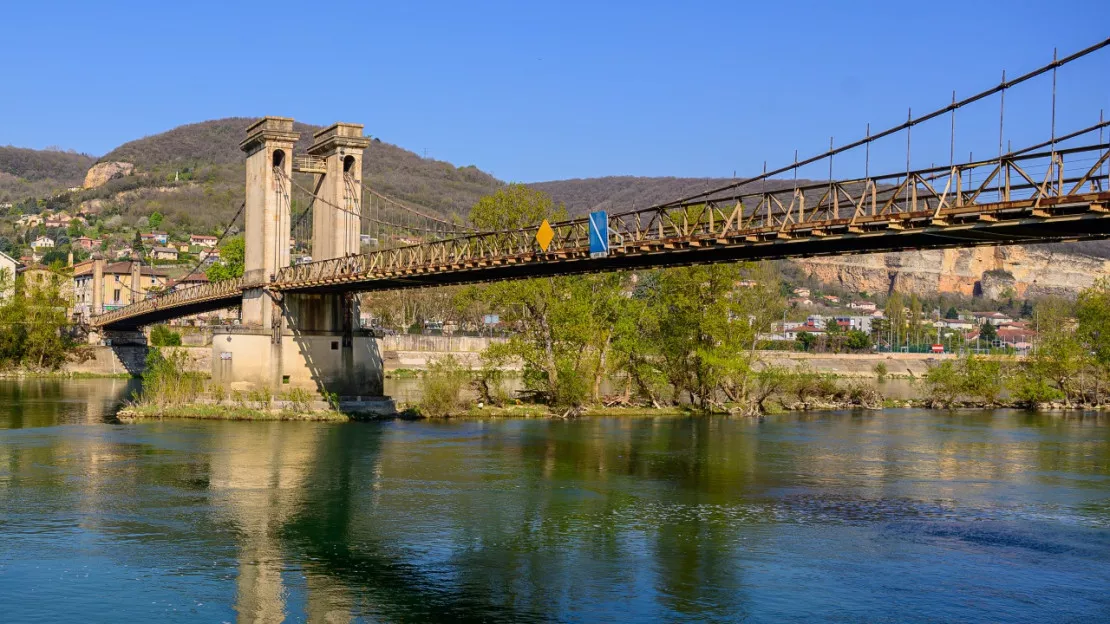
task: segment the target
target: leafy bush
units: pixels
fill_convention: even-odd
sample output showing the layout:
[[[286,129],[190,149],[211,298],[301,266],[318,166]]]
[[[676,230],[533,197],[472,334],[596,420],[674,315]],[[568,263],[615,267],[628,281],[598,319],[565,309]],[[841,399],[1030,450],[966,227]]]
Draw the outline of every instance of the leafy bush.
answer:
[[[452,356],[447,356],[431,364],[423,379],[423,395],[419,405],[421,413],[429,417],[446,417],[456,414],[465,409],[465,403],[462,399],[462,394],[469,381],[470,373]]]
[[[169,349],[164,352],[158,349],[150,349],[147,355],[145,370],[143,374],[142,402],[161,406],[186,404],[195,402],[204,389],[204,379],[200,373],[187,370],[187,357],[185,351],[178,349]]]
[[[166,325],[156,325],[151,329],[150,336],[151,345],[156,346],[181,346],[182,342],[180,333],[172,331]]]
[[[288,409],[294,412],[303,413],[311,411],[311,404],[315,397],[313,393],[303,388],[293,388],[282,393],[282,399],[288,403]]]
[[[878,362],[873,369],[873,370],[876,375],[877,379],[880,383],[885,381],[888,374],[889,374],[888,369],[885,362]]]
[[[995,403],[1001,393],[1005,379],[1002,362],[991,359],[976,357],[970,354],[959,361],[947,360],[930,367],[925,376],[924,381],[927,395],[935,405],[949,406],[960,398],[977,399],[989,404]]]
[[[1030,371],[1023,369],[1009,379],[1007,385],[1014,400],[1028,407],[1034,407],[1040,403],[1056,401],[1064,398],[1064,393],[1057,388],[1050,380],[1043,376]]]
[[[257,388],[249,391],[248,396],[248,400],[260,409],[268,409],[271,405],[273,398],[273,394],[267,389]]]

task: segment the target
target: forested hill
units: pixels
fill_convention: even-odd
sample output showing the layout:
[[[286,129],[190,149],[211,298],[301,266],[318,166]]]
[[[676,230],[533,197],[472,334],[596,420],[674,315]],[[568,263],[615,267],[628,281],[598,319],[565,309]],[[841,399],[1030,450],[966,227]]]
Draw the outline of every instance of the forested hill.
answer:
[[[71,187],[80,186],[88,169],[95,161],[93,157],[83,154],[53,150],[37,150],[22,148],[0,146],[0,203],[13,202],[32,197],[40,197]]]
[[[137,175],[155,174],[162,180],[185,177],[208,185],[208,196],[230,196],[232,203],[242,198],[244,173],[243,154],[238,148],[247,128],[256,118],[225,118],[181,126],[166,132],[125,143],[101,158],[100,162],[122,161],[135,164]],[[474,201],[498,188],[502,183],[473,166],[458,167],[446,162],[422,158],[413,153],[377,138],[373,128],[365,128],[367,135],[376,136],[364,156],[364,182],[385,193],[445,214],[456,212],[465,215]],[[311,144],[313,133],[321,127],[297,122],[294,129],[302,135],[296,150],[303,151]]]

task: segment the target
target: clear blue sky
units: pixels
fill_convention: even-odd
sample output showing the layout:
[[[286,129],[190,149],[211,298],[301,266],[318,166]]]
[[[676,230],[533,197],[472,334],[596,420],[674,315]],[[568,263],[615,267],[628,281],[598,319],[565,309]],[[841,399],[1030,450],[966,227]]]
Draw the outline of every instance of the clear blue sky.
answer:
[[[839,142],[905,119],[907,106],[921,112],[946,104],[953,89],[964,96],[999,81],[1001,69],[1020,74],[1051,59],[1053,46],[1066,54],[1110,36],[1105,0],[1040,2],[735,2],[383,2],[143,2],[7,3],[0,26],[5,60],[0,64],[0,143],[39,148],[54,145],[99,155],[119,144],[186,123],[229,116],[281,115],[320,125],[336,120],[364,122],[368,133],[411,150],[460,165],[473,164],[508,181],[530,181],[608,175],[740,176],[790,161],[796,148],[804,155],[825,149],[832,134]],[[1062,72],[1058,124],[1062,131],[1095,122],[1100,106],[1110,110],[1110,48],[1075,72]],[[1007,103],[1007,140],[1047,137],[1048,108],[1044,97],[1023,103],[1016,93]],[[996,105],[958,119],[958,151],[997,149],[998,111]],[[915,134],[914,161],[948,158],[948,122]],[[906,146],[877,148],[873,166],[904,167]]]

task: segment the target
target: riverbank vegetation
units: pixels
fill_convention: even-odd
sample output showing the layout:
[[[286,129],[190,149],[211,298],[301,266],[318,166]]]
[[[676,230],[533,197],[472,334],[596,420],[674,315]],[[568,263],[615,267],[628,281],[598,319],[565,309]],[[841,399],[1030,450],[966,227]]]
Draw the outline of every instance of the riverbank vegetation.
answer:
[[[45,372],[56,371],[65,363],[68,354],[76,350],[79,346],[68,330],[66,311],[69,303],[63,293],[66,276],[59,272],[44,272],[31,279],[24,275],[14,277],[6,271],[0,271],[0,370],[20,369],[33,372]]]
[[[515,331],[508,340],[483,354],[481,366],[472,370],[452,360],[439,363],[425,375],[425,397],[419,409],[430,417],[457,414],[477,406],[504,406],[511,402],[540,404],[559,415],[573,416],[600,405],[756,414],[783,409],[882,405],[883,397],[869,382],[845,380],[799,368],[786,368],[760,360],[762,340],[787,308],[782,281],[771,263],[735,263],[683,267],[641,272],[540,278],[466,287],[454,291],[451,303],[457,310],[476,308],[491,311]],[[1042,329],[1035,351],[1021,360],[1001,354],[940,360],[921,382],[932,404],[1102,405],[1110,382],[1110,320],[1110,286],[1101,281],[1073,302],[1052,298],[1039,301],[1034,312]],[[539,191],[512,184],[475,204],[469,220],[481,230],[510,230],[564,217],[566,212]],[[888,333],[924,340],[930,329],[917,296],[904,300],[896,293],[887,299]],[[803,349],[837,352],[870,351],[869,335],[831,325],[820,340],[807,347],[804,335],[798,336]],[[523,389],[514,400],[504,391],[500,372],[509,359],[521,366]],[[603,380],[615,382],[616,390],[603,395]],[[880,380],[889,374],[884,366],[875,370]]]
[[[1080,293],[1076,301],[1045,299],[1036,305],[1034,311],[1041,329],[1035,349],[1024,358],[969,355],[959,360],[946,360],[931,367],[924,380],[928,405],[943,407],[962,404],[990,406],[1007,405],[1030,408],[1042,406],[1091,408],[1104,406],[1110,396],[1110,282],[1104,279]]]
[[[207,375],[190,369],[186,351],[177,348],[151,349],[148,353],[142,378],[142,389],[129,404],[118,412],[117,417],[124,422],[169,418],[221,420],[299,420],[345,422],[351,419],[336,410],[333,402],[321,402],[315,394],[299,388],[291,389],[276,397],[269,391],[244,392],[237,390],[229,391],[221,386],[207,384]]]
[[[464,376],[474,384],[478,401],[484,405],[504,405],[508,399],[497,373],[508,359],[517,361],[522,368],[525,401],[546,405],[557,414],[573,417],[591,406],[683,407],[694,411],[761,413],[779,406],[815,402],[819,392],[829,402],[865,401],[878,394],[871,388],[849,388],[813,373],[766,365],[759,357],[760,341],[786,307],[779,278],[770,264],[741,263],[695,266],[653,271],[541,278],[467,287],[458,291],[452,304],[463,309],[479,302],[517,330],[505,344],[496,345],[482,355],[482,367],[476,371],[461,370],[456,361],[439,365],[425,376],[425,398],[420,408],[432,416],[460,411]],[[542,192],[512,184],[475,204],[469,220],[481,230],[509,230],[566,215]],[[617,379],[622,385],[614,396],[601,394],[604,379]]]

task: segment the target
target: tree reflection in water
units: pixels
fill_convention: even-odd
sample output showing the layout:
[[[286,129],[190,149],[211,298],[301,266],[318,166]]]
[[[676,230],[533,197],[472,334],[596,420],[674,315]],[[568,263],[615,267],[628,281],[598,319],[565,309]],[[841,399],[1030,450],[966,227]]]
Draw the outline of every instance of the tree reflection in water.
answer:
[[[1110,507],[1110,425],[1104,417],[990,412],[891,411],[782,416],[762,422],[716,418],[651,418],[378,423],[370,424],[167,422],[123,426],[106,424],[117,390],[60,390],[42,386],[5,391],[9,404],[0,432],[0,598],[15,621],[50,612],[58,622],[105,618],[174,620],[180,604],[193,603],[177,619],[352,621],[750,620],[779,621],[815,612],[851,620],[896,612],[900,619],[967,619],[984,610],[1088,618],[1110,607],[1100,588],[1110,581]],[[39,571],[61,578],[75,561],[94,561],[90,581],[61,584],[37,581]],[[973,601],[949,601],[953,587]]]

